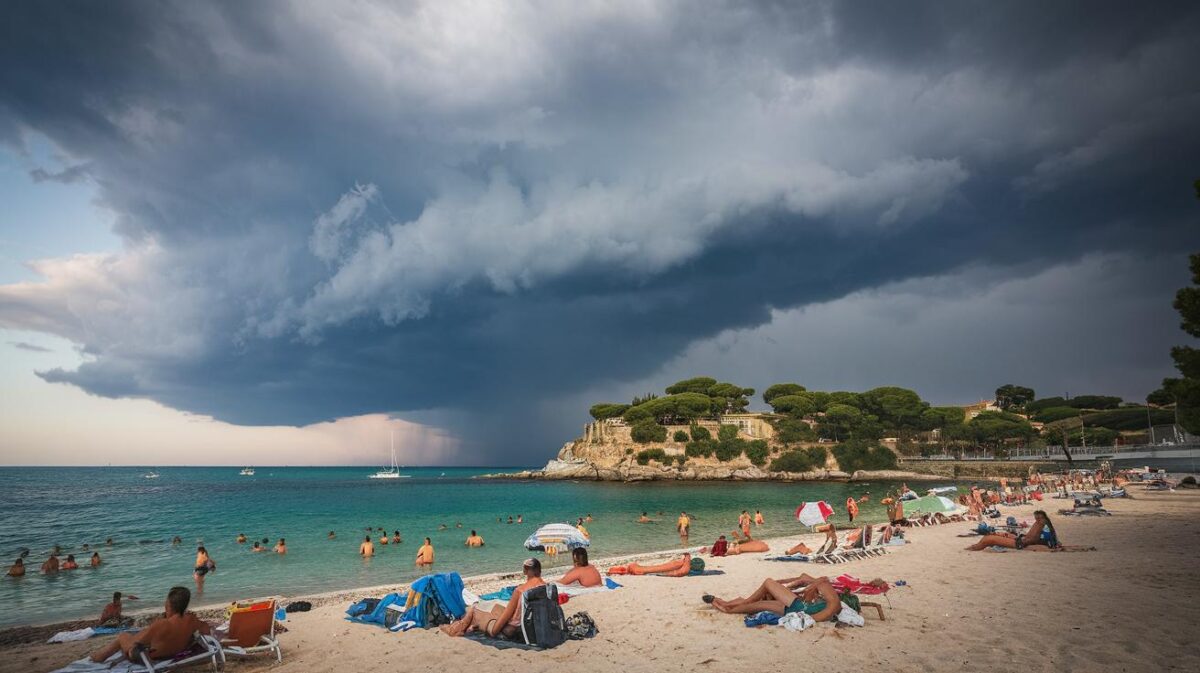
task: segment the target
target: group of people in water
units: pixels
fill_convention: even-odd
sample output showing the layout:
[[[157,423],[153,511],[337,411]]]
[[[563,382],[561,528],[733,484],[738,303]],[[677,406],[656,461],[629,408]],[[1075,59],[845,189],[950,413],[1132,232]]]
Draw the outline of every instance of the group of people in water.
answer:
[[[44,575],[53,575],[63,571],[77,570],[81,567],[73,554],[66,554],[63,560],[58,559],[63,555],[63,551],[59,545],[55,545],[50,551],[47,559],[41,564],[39,572]],[[13,577],[21,577],[26,575],[27,571],[25,560],[29,554],[29,549],[22,549],[17,558],[7,571],[6,576]],[[87,566],[93,568],[101,567],[103,561],[98,551],[93,551]],[[82,547],[83,551],[89,551],[89,545],[85,544]],[[113,544],[110,538],[108,545]]]

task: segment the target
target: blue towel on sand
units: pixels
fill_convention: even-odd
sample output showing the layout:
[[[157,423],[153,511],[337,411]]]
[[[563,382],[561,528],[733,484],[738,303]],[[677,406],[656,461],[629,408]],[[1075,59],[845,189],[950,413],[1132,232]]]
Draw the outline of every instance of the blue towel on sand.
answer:
[[[752,615],[747,615],[744,619],[745,626],[750,627],[755,627],[765,625],[777,625],[781,617],[769,611],[763,611]]]

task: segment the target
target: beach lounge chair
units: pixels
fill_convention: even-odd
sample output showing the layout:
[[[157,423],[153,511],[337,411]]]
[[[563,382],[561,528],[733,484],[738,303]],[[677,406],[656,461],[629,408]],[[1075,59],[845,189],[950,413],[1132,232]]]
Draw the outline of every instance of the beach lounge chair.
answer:
[[[275,633],[275,622],[276,602],[272,600],[253,606],[249,609],[232,612],[230,617],[227,635],[220,640],[221,649],[224,656],[232,655],[242,657],[263,653],[272,653],[278,662],[282,662],[282,652]]]

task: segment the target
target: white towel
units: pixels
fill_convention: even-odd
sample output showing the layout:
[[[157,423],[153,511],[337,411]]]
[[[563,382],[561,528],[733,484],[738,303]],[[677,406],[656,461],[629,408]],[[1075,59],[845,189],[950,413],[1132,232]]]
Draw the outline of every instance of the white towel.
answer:
[[[47,642],[52,643],[60,643],[85,640],[91,638],[94,634],[94,630],[90,626],[79,630],[59,632],[53,635]]]
[[[462,599],[465,605],[469,606],[473,604],[478,603],[480,600],[479,596],[475,594],[468,589],[464,588],[462,591]]]
[[[794,632],[802,631],[814,625],[816,621],[809,615],[802,612],[795,612],[784,615],[780,620],[778,625]]]
[[[865,623],[864,618],[857,612],[844,603],[837,617],[837,621],[853,626],[862,627]]]

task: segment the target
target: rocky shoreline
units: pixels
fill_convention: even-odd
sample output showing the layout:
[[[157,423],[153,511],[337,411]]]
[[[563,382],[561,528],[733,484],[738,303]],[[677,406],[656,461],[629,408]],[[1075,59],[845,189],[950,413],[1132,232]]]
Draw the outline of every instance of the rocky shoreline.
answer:
[[[579,480],[625,482],[660,481],[771,481],[784,482],[829,481],[847,482],[896,479],[935,481],[946,481],[947,477],[906,471],[858,471],[852,474],[832,469],[824,469],[807,472],[774,472],[755,467],[731,467],[715,465],[689,465],[682,467],[668,467],[653,465],[621,464],[613,466],[603,466],[584,460],[550,460],[544,469],[482,475],[481,479],[538,480]]]

